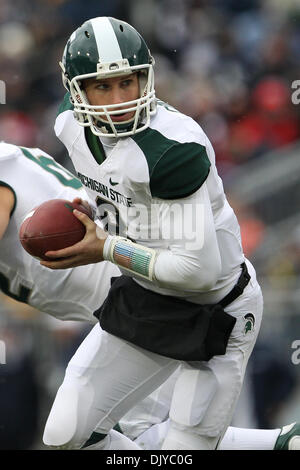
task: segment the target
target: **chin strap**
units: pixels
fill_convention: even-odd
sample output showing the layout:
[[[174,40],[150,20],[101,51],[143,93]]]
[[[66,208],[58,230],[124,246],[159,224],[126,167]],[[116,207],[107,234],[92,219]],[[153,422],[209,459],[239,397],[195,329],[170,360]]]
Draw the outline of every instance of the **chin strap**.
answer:
[[[126,132],[132,128],[134,122],[134,118],[132,119],[119,124],[115,122],[113,124],[117,132]],[[101,120],[96,120],[95,118],[95,126],[99,128],[103,133],[112,133],[113,131],[109,122],[105,122]]]

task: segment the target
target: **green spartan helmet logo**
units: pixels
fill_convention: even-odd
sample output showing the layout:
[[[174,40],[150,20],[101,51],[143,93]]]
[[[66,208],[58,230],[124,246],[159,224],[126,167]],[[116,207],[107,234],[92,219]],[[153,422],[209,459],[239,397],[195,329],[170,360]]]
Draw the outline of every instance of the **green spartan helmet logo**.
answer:
[[[253,314],[252,313],[248,313],[244,316],[245,324],[244,329],[244,333],[245,335],[250,332],[254,329],[255,322],[255,318]]]

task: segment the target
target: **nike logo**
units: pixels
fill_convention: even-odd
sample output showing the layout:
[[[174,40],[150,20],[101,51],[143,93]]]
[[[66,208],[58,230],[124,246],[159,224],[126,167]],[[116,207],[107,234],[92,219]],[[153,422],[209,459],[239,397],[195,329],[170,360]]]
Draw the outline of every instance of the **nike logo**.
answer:
[[[120,184],[117,182],[113,182],[110,177],[109,182],[112,186],[118,185],[116,184]]]

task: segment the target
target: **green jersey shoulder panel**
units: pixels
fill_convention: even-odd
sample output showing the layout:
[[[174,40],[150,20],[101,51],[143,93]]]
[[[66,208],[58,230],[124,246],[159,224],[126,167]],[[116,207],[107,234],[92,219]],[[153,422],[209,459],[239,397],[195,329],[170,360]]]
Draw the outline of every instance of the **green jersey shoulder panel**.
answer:
[[[207,155],[205,146],[194,142],[179,143],[175,140],[169,139],[156,130],[149,128],[148,129],[132,137],[132,138],[141,149],[144,154],[148,164],[150,179],[150,188],[152,196],[164,199],[177,199],[187,197],[201,187],[207,178],[209,173],[211,163]]]

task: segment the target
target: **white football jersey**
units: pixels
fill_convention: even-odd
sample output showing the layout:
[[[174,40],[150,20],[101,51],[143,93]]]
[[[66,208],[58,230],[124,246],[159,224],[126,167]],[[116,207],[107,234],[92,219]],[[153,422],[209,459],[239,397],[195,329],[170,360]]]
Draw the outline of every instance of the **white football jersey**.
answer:
[[[110,277],[120,275],[119,269],[111,263],[106,262],[65,270],[54,271],[40,265],[39,261],[27,253],[23,248],[19,240],[19,228],[26,215],[35,207],[47,200],[57,198],[67,199],[72,201],[75,197],[88,198],[79,180],[71,173],[56,162],[47,154],[39,149],[24,148],[0,142],[0,185],[8,186],[15,194],[15,205],[6,231],[0,243],[0,289],[9,296],[17,300],[27,303],[41,311],[63,320],[80,320],[92,322],[96,322],[93,312],[103,303],[110,286]]]
[[[207,137],[199,125],[194,120],[159,101],[157,114],[152,117],[150,127],[134,136],[118,139],[113,149],[105,156],[98,137],[94,136],[88,127],[81,127],[74,118],[71,106],[67,95],[58,115],[55,126],[56,135],[66,146],[79,178],[89,194],[96,202],[101,217],[105,220],[109,220],[110,212],[114,212],[115,226],[112,222],[106,227],[110,233],[117,225],[120,235],[132,239],[138,243],[159,250],[170,250],[170,239],[162,236],[159,218],[161,214],[155,209],[166,200],[175,202],[188,197],[202,187],[206,186],[209,197],[221,260],[221,275],[213,289],[207,293],[176,292],[156,286],[147,281],[135,279],[144,286],[165,294],[184,296],[196,302],[210,302],[215,298],[220,299],[238,277],[241,264],[244,260],[239,227],[236,217],[225,196],[221,179],[217,174],[214,151]]]

